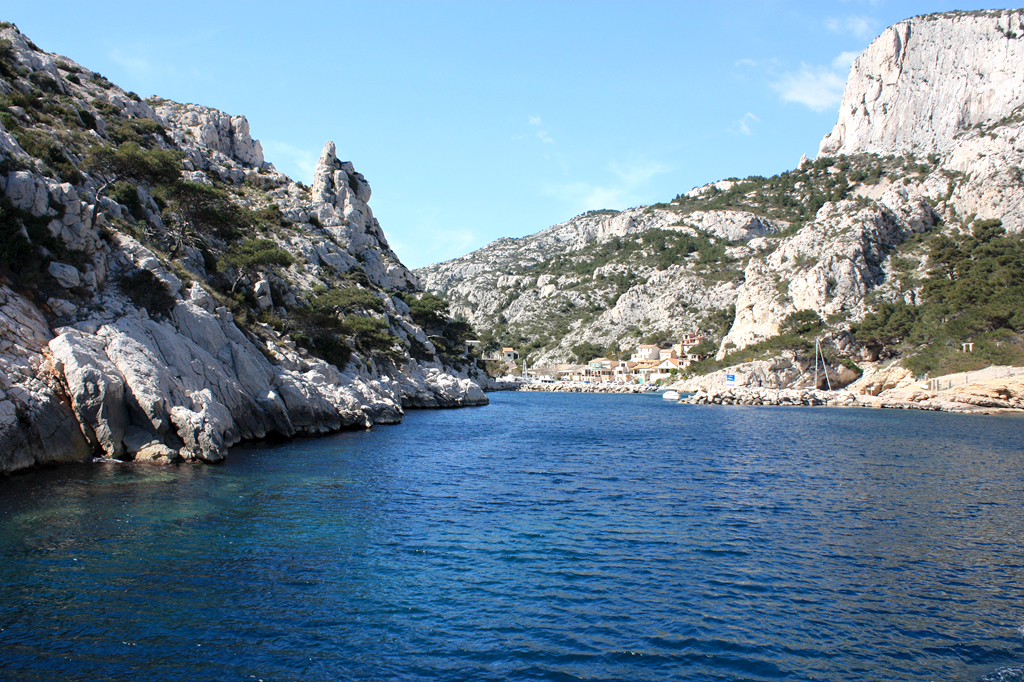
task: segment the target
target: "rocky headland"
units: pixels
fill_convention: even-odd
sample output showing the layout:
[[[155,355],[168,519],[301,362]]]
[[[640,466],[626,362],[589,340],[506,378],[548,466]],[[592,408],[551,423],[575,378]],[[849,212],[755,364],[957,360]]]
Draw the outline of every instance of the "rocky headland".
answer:
[[[919,381],[905,368],[896,363],[865,363],[863,375],[841,388],[826,390],[814,388],[813,378],[806,373],[792,382],[771,376],[772,365],[751,364],[731,369],[734,386],[726,381],[724,372],[702,377],[700,382],[679,382],[672,386],[675,390],[693,392],[682,399],[682,403],[712,405],[834,406],[924,410],[976,414],[1020,413],[1024,408],[1024,367],[990,367],[980,371],[943,376]],[[765,383],[766,375],[772,379]]]
[[[0,24],[0,226],[5,244],[0,264],[0,473],[100,457],[168,462],[180,459],[218,462],[232,444],[273,434],[291,436],[398,422],[407,408],[470,406],[488,402],[482,388],[487,380],[461,343],[451,317],[436,306],[424,313],[419,278],[402,265],[369,208],[370,186],[351,164],[338,159],[334,143],[325,144],[311,188],[289,179],[267,162],[244,117],[193,104],[137,97],[70,59],[41,50],[9,23]]]

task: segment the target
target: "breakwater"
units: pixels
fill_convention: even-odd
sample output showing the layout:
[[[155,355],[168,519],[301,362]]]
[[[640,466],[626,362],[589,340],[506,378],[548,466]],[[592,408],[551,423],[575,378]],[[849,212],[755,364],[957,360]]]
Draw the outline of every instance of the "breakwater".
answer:
[[[854,406],[893,409],[906,409],[960,413],[991,414],[1022,411],[1020,400],[1006,400],[1004,394],[988,395],[977,389],[969,393],[955,392],[940,394],[924,391],[897,392],[881,396],[862,395],[846,390],[833,391],[810,389],[772,389],[757,387],[736,387],[714,391],[699,391],[679,401],[684,404],[711,405],[824,406]]]
[[[650,388],[643,385],[633,384],[592,383],[570,382],[560,382],[558,383],[529,383],[519,384],[514,388],[508,389],[529,392],[587,393],[599,393],[632,394],[652,392]]]
[[[778,406],[793,405],[814,406],[818,405],[841,406],[849,406],[856,405],[858,396],[848,391],[830,391],[810,389],[772,389],[757,387],[737,387],[719,391],[699,391],[679,401],[686,404],[755,405],[771,405]]]

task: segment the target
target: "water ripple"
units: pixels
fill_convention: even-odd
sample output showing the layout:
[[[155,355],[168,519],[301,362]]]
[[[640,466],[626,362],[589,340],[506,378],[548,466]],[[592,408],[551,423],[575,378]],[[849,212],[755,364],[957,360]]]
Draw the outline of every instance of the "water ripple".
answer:
[[[368,680],[391,679],[498,680],[1024,680],[1024,463],[1020,419],[859,410],[721,408],[716,410],[664,404],[658,397],[496,393],[487,409],[411,413],[401,426],[238,449],[222,467],[182,467],[174,472],[113,464],[39,472],[0,481],[0,671],[11,680]]]

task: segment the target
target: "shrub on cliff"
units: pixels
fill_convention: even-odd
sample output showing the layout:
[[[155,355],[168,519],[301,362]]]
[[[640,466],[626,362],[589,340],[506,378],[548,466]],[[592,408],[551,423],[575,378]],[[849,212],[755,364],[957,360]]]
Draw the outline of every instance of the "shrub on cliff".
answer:
[[[84,167],[90,172],[100,176],[102,183],[96,190],[96,200],[90,217],[94,225],[100,204],[98,199],[116,184],[122,182],[140,183],[151,185],[165,184],[173,182],[180,176],[182,153],[177,151],[161,150],[146,150],[135,143],[130,142],[115,148],[100,146],[89,149],[85,156]]]
[[[38,218],[15,207],[8,196],[4,195],[0,197],[0,276],[10,277],[19,285],[35,285],[41,278],[51,259],[44,256],[41,246],[51,247],[47,250],[53,251],[58,245],[45,225],[50,221],[47,217]]]
[[[311,304],[316,309],[331,309],[332,312],[343,313],[358,311],[365,311],[384,312],[384,305],[381,299],[370,291],[356,287],[346,287],[333,289],[325,293],[313,297]]]
[[[448,301],[434,294],[427,292],[418,296],[406,293],[398,293],[397,296],[409,306],[412,319],[418,325],[426,329],[446,324],[448,313]]]
[[[220,265],[228,269],[234,269],[235,273],[230,290],[233,294],[241,280],[259,270],[273,266],[287,267],[294,262],[294,257],[287,251],[278,247],[273,241],[264,239],[248,239],[233,246],[220,260]]]
[[[953,372],[976,369],[991,364],[1017,364],[1024,361],[1024,347],[1020,342],[1020,333],[1024,331],[1024,246],[1018,236],[1007,236],[999,220],[980,220],[973,223],[970,234],[957,237],[937,235],[928,242],[929,272],[923,283],[919,305],[911,306],[902,301],[882,303],[860,323],[852,326],[856,339],[875,351],[887,348],[904,356],[904,364],[916,374]],[[964,352],[964,343],[974,344],[972,350]]]
[[[813,333],[822,329],[824,324],[822,320],[815,310],[808,309],[797,311],[787,316],[782,322],[779,329],[780,335],[787,335],[800,336]]]
[[[124,275],[120,281],[120,286],[123,291],[137,308],[144,308],[152,315],[167,316],[177,303],[166,283],[155,276],[151,271],[144,269],[137,269]]]
[[[127,142],[117,147],[98,146],[90,149],[86,155],[85,162],[86,169],[102,176],[106,180],[97,192],[101,193],[109,186],[120,181],[140,182],[151,185],[172,183],[180,176],[182,152],[161,149],[147,150],[134,142]]]

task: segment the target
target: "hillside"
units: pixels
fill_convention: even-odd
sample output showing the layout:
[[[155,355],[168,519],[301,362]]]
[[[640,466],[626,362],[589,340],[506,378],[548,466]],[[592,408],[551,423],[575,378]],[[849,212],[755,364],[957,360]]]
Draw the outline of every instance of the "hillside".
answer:
[[[325,144],[311,188],[290,180],[267,162],[244,117],[158,98],[144,100],[69,59],[43,51],[8,22],[0,24],[0,372],[0,473],[53,462],[89,460],[93,455],[125,459],[218,461],[233,442],[273,434],[288,436],[397,422],[408,407],[453,407],[487,402],[478,382],[486,380],[463,344],[472,330],[448,316],[443,302],[423,294],[417,277],[402,265],[369,208],[370,186],[352,164],[338,159],[334,143]]]
[[[532,363],[581,361],[598,354],[619,355],[641,342],[660,343],[697,330],[716,339],[719,361],[694,371],[717,369],[724,362],[789,350],[806,351],[811,336],[823,336],[830,356],[861,361],[902,354],[922,373],[1024,359],[1020,336],[1024,322],[1011,315],[979,315],[977,311],[994,302],[1012,308],[1020,299],[1020,235],[1024,227],[1024,135],[1024,31],[1020,11],[956,12],[912,18],[887,29],[854,61],[835,129],[824,138],[818,158],[775,177],[733,178],[681,193],[666,203],[619,212],[594,211],[525,238],[500,240],[468,256],[416,270],[427,290],[443,296],[482,333],[491,346],[513,345]],[[871,334],[896,310],[914,309],[917,321],[886,335]],[[950,248],[977,265],[973,274],[940,266]],[[984,271],[999,273],[997,288],[968,285]],[[973,357],[960,357],[961,342],[978,341]],[[818,320],[801,333],[790,334],[797,319]]]

